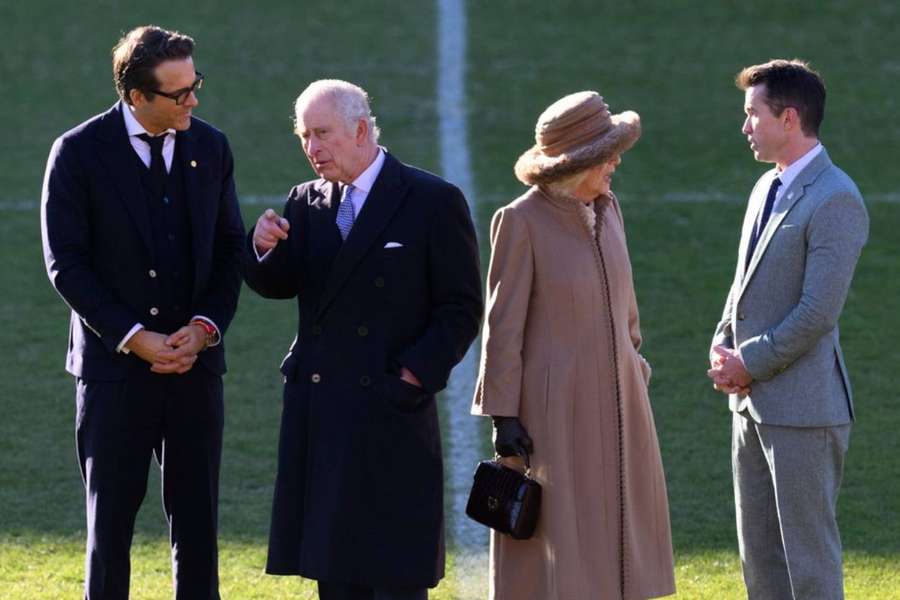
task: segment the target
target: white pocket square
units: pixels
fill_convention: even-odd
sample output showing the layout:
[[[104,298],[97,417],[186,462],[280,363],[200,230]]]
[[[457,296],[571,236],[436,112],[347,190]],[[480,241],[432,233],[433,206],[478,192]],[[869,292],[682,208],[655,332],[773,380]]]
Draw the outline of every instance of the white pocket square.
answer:
[[[389,242],[384,245],[384,249],[399,248],[403,247],[403,243],[393,242]]]

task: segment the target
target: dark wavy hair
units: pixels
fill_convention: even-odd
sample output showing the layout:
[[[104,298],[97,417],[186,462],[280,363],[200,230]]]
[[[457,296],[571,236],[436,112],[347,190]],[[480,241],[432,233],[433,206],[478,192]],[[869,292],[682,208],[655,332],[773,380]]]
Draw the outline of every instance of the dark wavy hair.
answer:
[[[735,78],[736,86],[742,90],[761,84],[766,86],[766,104],[775,116],[780,116],[785,108],[793,107],[799,115],[803,132],[808,136],[818,136],[820,126],[824,117],[826,93],[824,82],[820,74],[811,68],[807,62],[797,59],[792,60],[776,59],[765,63],[744,68]]]
[[[135,28],[124,35],[112,49],[114,83],[118,94],[121,99],[130,104],[130,92],[135,89],[140,91],[151,100],[155,97],[151,90],[157,89],[159,84],[154,71],[159,64],[168,60],[186,59],[192,56],[195,42],[191,37],[155,26],[149,25]]]

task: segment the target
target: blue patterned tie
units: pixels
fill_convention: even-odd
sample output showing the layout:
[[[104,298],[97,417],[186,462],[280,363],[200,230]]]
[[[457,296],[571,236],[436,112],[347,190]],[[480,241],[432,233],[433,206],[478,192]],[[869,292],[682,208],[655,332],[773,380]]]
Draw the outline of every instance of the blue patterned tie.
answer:
[[[353,204],[351,200],[353,186],[349,184],[345,186],[343,196],[336,217],[336,224],[340,232],[342,239],[345,241],[354,223],[354,213]]]

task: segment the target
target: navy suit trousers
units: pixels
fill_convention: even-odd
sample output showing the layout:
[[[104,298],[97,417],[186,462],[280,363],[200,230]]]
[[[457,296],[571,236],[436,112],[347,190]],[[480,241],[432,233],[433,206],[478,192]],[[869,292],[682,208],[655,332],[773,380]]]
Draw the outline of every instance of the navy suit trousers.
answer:
[[[198,363],[184,375],[160,375],[152,373],[146,363],[136,361],[125,380],[108,382],[76,379],[76,436],[78,456],[86,492],[87,538],[85,600],[115,600],[128,598],[130,567],[129,554],[136,516],[145,495],[151,458],[154,453],[162,469],[163,507],[170,528],[176,599],[219,599],[216,549],[218,486],[224,414],[221,377],[211,374]]]

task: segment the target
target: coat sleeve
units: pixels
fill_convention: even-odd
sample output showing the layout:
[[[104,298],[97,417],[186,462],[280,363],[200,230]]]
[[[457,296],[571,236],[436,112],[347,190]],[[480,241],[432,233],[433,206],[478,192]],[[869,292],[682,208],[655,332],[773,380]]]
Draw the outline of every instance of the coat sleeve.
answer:
[[[302,254],[306,246],[304,238],[308,235],[306,213],[304,203],[300,201],[301,187],[297,186],[289,194],[283,210],[283,215],[290,224],[288,239],[280,242],[261,260],[257,258],[252,242],[255,226],[250,230],[246,237],[244,256],[244,278],[249,287],[263,297],[274,299],[288,299],[299,295],[303,281],[300,275],[300,266],[304,261]]]
[[[799,358],[823,336],[835,328],[847,296],[857,261],[868,236],[869,219],[861,198],[849,192],[841,192],[829,198],[814,212],[807,227],[806,263],[800,300],[782,321],[762,334],[745,340],[739,348],[748,372],[757,380],[768,380]]]
[[[632,279],[629,297],[628,318],[628,326],[630,342],[637,353],[639,364],[645,384],[649,385],[652,374],[652,368],[648,360],[639,352],[642,344],[642,336],[640,326],[639,312],[633,280]],[[611,206],[614,210],[620,226],[621,226],[623,239],[627,239],[625,232],[624,219],[616,196],[612,192],[608,192],[611,199]],[[627,240],[626,242],[626,252],[627,250]]]
[[[629,295],[628,320],[628,325],[630,340],[635,350],[639,352],[642,342],[640,327],[639,313],[633,281],[632,280],[631,291]],[[620,226],[623,239],[627,239],[625,234],[624,221],[619,203],[616,196],[611,192],[609,192],[610,202],[610,208],[614,211]]]
[[[244,227],[237,198],[233,174],[234,168],[232,153],[223,135],[222,185],[214,233],[211,273],[208,287],[200,298],[195,312],[213,320],[223,336],[230,324],[237,308],[242,279],[241,274],[242,256],[244,252]]]
[[[74,139],[59,138],[54,144],[50,153],[43,183],[41,202],[41,227],[44,259],[47,273],[53,286],[67,304],[92,331],[97,334],[110,352],[114,352],[124,337],[139,320],[135,313],[102,283],[93,267],[91,257],[91,225],[89,221],[89,184],[78,158]]]
[[[731,317],[733,310],[733,296],[737,285],[733,283],[726,298],[721,318],[717,325],[711,342],[710,351],[712,351],[712,347],[719,345],[729,348],[733,348],[733,332],[732,328]]]
[[[482,339],[482,348],[479,372],[471,413],[477,415],[506,416],[518,416],[523,376],[522,352],[528,307],[534,274],[533,250],[527,225],[521,215],[513,208],[508,207],[498,211],[493,217],[491,225],[491,256],[488,277],[485,324]]]
[[[430,219],[428,241],[428,272],[430,313],[427,326],[419,339],[397,357],[398,362],[413,372],[420,380],[425,390],[434,394],[446,387],[452,368],[460,362],[478,333],[483,299],[482,293],[477,240],[473,224],[465,198],[459,189],[451,186],[442,201],[436,203],[436,209]]]

